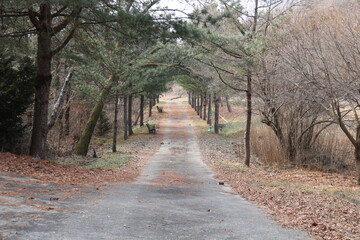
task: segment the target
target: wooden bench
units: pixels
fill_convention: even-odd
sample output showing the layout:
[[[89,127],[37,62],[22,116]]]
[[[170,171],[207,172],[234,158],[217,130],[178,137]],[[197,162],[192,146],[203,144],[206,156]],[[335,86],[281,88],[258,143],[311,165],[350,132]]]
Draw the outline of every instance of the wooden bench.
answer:
[[[218,127],[221,132],[226,126],[226,124],[218,124]]]
[[[155,134],[156,132],[156,126],[155,125],[151,125],[148,123],[146,123],[147,129],[148,127],[149,134]]]
[[[162,113],[163,111],[163,107],[156,106],[159,113]]]

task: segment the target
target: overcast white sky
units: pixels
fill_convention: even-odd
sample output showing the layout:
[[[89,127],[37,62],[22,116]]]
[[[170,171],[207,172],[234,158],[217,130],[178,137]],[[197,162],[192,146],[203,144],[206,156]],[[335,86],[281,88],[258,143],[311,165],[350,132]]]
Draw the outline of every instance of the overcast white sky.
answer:
[[[176,9],[190,13],[193,9],[192,5],[194,4],[199,5],[199,1],[197,0],[161,0],[160,2],[160,6],[163,7],[167,7],[171,9]],[[240,0],[240,1],[245,8],[246,9],[248,9],[248,11],[251,11],[251,9],[254,4],[253,5],[254,0]]]

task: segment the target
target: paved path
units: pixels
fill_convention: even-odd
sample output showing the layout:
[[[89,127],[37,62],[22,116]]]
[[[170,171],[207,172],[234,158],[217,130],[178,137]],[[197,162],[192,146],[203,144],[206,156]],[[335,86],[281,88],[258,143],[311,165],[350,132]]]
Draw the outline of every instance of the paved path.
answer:
[[[228,193],[226,188],[217,185],[217,181],[212,178],[213,174],[201,160],[201,155],[193,130],[181,104],[169,101],[165,109],[169,114],[169,118],[162,124],[161,129],[164,135],[164,143],[156,154],[152,158],[137,181],[131,184],[119,186],[106,191],[97,203],[92,205],[84,203],[82,208],[71,214],[65,214],[57,218],[42,220],[29,231],[24,230],[11,239],[131,239],[154,239],[158,240],[167,239],[171,240],[184,239],[188,240],[193,239],[227,239],[248,240],[252,239],[271,240],[308,239],[305,233],[282,228],[269,218],[258,208],[247,202],[238,196]]]

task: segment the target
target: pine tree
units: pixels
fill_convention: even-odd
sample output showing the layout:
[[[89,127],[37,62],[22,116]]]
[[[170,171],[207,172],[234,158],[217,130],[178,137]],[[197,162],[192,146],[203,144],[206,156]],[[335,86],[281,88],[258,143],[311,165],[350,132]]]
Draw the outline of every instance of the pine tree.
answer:
[[[35,76],[35,68],[28,57],[16,62],[13,57],[4,57],[1,53],[0,58],[0,133],[0,151],[14,151],[16,144],[23,134],[25,128],[23,125],[21,117],[33,100]]]
[[[109,119],[106,115],[104,111],[102,111],[99,117],[96,128],[97,128],[97,135],[99,136],[103,136],[107,134],[111,129],[111,125]]]

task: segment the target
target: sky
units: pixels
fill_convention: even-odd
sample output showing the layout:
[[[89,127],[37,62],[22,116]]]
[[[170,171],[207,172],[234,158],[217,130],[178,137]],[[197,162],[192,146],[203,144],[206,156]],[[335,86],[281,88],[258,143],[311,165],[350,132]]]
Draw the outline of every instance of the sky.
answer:
[[[159,6],[164,7],[168,7],[172,9],[176,9],[187,12],[188,13],[192,12],[193,9],[192,4],[196,4],[199,5],[199,1],[197,0],[161,0]],[[246,9],[250,12],[254,5],[253,2],[255,0],[240,0],[245,8]]]

